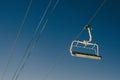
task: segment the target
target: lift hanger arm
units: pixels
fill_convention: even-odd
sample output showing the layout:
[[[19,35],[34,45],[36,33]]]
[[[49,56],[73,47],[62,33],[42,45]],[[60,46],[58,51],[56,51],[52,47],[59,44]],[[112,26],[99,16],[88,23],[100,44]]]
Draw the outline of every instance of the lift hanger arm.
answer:
[[[86,29],[88,30],[89,38],[90,39],[86,42],[91,42],[92,40],[92,38],[91,29],[89,25],[86,25],[85,28]]]

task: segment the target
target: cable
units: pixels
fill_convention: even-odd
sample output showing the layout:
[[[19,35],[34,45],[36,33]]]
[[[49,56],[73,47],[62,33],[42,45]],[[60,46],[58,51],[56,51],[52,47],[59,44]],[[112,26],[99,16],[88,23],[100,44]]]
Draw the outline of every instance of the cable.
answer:
[[[99,12],[104,5],[107,0],[104,0],[96,10],[95,12],[88,21],[82,30],[76,37],[76,39],[79,39],[80,36],[85,29],[86,25],[89,25],[93,20]]]
[[[50,74],[51,72],[52,74],[52,72],[58,64],[60,64],[61,61],[62,63],[62,59],[63,61],[66,56],[67,50],[66,50],[64,54],[58,59],[60,60],[56,60],[56,61],[53,66],[52,66],[48,72],[42,80],[47,80]]]
[[[5,68],[1,77],[1,80],[4,80],[4,78],[6,74],[10,63],[14,54],[14,51],[16,47],[17,43],[18,40],[22,31],[23,27],[24,24],[27,18],[29,12],[32,4],[32,0],[30,0],[29,4],[23,19],[19,29],[16,37],[10,50],[10,54],[8,58],[7,62],[5,66]]]
[[[41,24],[47,12],[49,7],[50,7],[52,0],[50,0],[47,7],[46,8],[44,13],[41,19],[40,20],[39,24],[38,24],[34,33],[34,35],[30,41],[27,47],[26,48],[25,52],[19,64],[19,65],[16,70],[12,78],[12,80],[17,80],[21,71],[22,71],[23,67],[31,54],[30,53],[31,47],[32,49],[35,45],[34,46],[35,42],[35,38],[39,30]],[[45,27],[46,26],[43,26],[40,32],[42,33]]]
[[[51,13],[47,19],[46,20],[42,28],[39,32],[38,34],[40,35],[37,37],[35,42],[33,46],[32,44],[32,48],[34,48],[38,41],[39,41],[41,33],[43,32],[45,28],[47,23],[48,23],[49,19],[52,15],[56,7],[59,2],[59,0],[57,0],[53,8]],[[21,71],[22,71],[24,67],[21,67],[17,75],[16,76],[15,80],[17,80],[19,76]],[[25,66],[26,62],[27,61],[31,54],[31,52],[29,52],[29,54],[27,58],[26,57],[26,61],[25,60],[22,66]],[[51,68],[51,69],[47,75],[48,76],[50,72],[51,72],[53,68]],[[54,68],[57,64],[57,63],[53,66]]]
[[[48,5],[40,21],[38,25],[37,26],[36,30],[35,31],[35,35],[37,33],[40,26],[43,20],[44,19],[49,7],[50,7],[52,0],[50,0]]]
[[[61,61],[64,60],[65,56],[67,52],[67,49],[64,54],[61,56],[60,56],[59,60],[56,60],[56,61],[53,65],[45,76],[42,80],[47,80],[50,74]],[[51,14],[52,16],[52,12],[53,13],[55,8],[59,2],[59,0],[57,0],[56,3],[56,4],[53,9]],[[47,23],[47,21],[50,19],[48,18],[45,23]],[[38,37],[38,39],[37,42],[39,39]],[[45,25],[46,25],[47,24],[45,24]]]
[[[52,16],[55,10],[55,9],[59,2],[59,0],[57,0],[51,12],[51,13],[46,20],[40,32],[38,33],[39,35],[36,41],[37,44],[37,42],[40,38],[40,34],[42,33],[46,26],[49,20]]]
[[[85,29],[84,27],[81,32],[76,36],[76,40],[79,40],[80,35],[82,34]]]
[[[91,23],[92,21],[96,16],[102,8],[107,0],[104,0],[100,5],[95,12],[91,17],[87,23],[86,25]]]

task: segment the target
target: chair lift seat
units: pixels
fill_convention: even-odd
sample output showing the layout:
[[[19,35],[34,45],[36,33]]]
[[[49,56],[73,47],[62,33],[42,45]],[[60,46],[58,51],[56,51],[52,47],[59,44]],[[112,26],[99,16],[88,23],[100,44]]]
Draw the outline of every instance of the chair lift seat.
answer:
[[[73,56],[84,58],[95,59],[100,60],[101,58],[101,56],[99,56],[99,48],[98,44],[94,43],[91,43],[92,41],[91,29],[89,25],[88,26],[87,24],[81,32],[82,34],[83,30],[87,29],[88,31],[89,36],[89,40],[85,40],[81,41],[79,40],[73,40],[70,47],[70,54]],[[89,49],[94,50],[94,54],[85,53],[81,52],[77,51],[79,52],[75,51],[73,51],[73,47],[81,48],[82,47],[78,44],[81,44],[85,46],[94,46],[89,48]],[[83,47],[86,49],[88,48]],[[75,43],[76,43],[76,44],[75,45]]]
[[[90,54],[81,52],[73,51],[72,54],[77,57],[87,58],[96,59],[100,60],[101,58],[101,56],[94,54]]]

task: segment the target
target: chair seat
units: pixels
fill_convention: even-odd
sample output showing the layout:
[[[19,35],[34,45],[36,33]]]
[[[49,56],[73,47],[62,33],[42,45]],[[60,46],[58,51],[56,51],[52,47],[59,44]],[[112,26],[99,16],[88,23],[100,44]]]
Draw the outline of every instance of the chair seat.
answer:
[[[101,59],[101,56],[95,54],[91,54],[80,52],[73,51],[72,54],[77,57],[87,58],[94,59]]]

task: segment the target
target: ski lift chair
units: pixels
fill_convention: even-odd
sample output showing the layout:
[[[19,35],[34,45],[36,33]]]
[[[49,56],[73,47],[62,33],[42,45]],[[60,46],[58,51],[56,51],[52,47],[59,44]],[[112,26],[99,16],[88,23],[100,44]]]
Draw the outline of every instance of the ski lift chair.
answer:
[[[82,40],[84,41],[77,40],[73,40],[70,46],[70,54],[73,56],[84,58],[95,59],[100,60],[101,58],[101,56],[99,54],[99,48],[98,44],[94,43],[91,43],[92,39],[91,31],[89,25],[86,25],[85,28],[86,29],[88,30],[89,36],[89,40]],[[93,51],[94,53],[93,54],[84,52],[76,51],[73,50],[73,48],[78,48],[79,49],[83,48],[88,50],[88,49]],[[80,46],[81,43],[83,46]],[[91,47],[88,46],[93,46]]]

